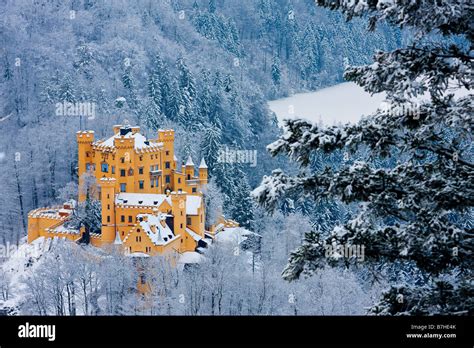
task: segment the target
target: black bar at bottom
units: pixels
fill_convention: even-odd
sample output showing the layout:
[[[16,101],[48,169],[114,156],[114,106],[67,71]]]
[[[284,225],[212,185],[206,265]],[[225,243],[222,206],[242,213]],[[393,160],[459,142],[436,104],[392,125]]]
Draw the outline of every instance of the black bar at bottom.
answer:
[[[455,347],[460,346],[472,347],[474,342],[474,317],[347,317],[343,316],[331,317],[244,317],[180,317],[176,316],[146,317],[12,317],[0,317],[0,344],[1,348],[17,345],[25,346],[30,344],[35,346],[83,344],[106,345],[129,344],[133,346],[147,345],[198,344],[230,344],[234,343],[269,344],[287,344],[293,346],[297,344],[352,345],[382,345],[443,346]],[[54,325],[54,342],[51,336],[42,338],[24,337],[42,333],[46,337],[50,328],[42,325]]]

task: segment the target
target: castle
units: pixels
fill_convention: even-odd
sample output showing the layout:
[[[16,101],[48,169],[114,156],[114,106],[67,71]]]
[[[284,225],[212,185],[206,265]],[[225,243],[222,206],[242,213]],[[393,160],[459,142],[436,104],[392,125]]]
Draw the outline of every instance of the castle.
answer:
[[[179,169],[174,151],[174,130],[158,130],[157,139],[148,139],[140,133],[140,127],[116,125],[113,129],[114,135],[106,140],[95,140],[93,131],[77,131],[79,188],[78,203],[84,202],[91,196],[100,200],[101,210],[101,233],[88,233],[90,244],[100,247],[112,244],[120,244],[126,253],[139,256],[181,254],[205,246],[212,241],[214,234],[225,226],[235,226],[234,222],[221,219],[222,223],[205,229],[205,207],[202,191],[208,180],[208,168],[203,158],[197,171],[191,157]],[[69,201],[58,207],[35,209],[28,214],[28,243],[40,237],[52,238],[57,237],[78,241],[85,236],[84,227],[77,229],[67,227],[76,206],[75,201]],[[86,189],[91,177],[98,185],[98,192]]]

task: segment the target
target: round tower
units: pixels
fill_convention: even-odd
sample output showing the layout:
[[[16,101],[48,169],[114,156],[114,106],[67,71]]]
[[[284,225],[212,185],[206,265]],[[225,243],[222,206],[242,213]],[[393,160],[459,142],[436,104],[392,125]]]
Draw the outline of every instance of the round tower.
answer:
[[[190,180],[193,179],[194,175],[194,164],[191,156],[189,156],[185,165],[185,172],[186,180]]]
[[[100,201],[101,199],[102,216],[101,239],[103,244],[110,243],[114,243],[116,235],[115,216],[115,189],[116,179],[103,177],[99,180],[99,184],[101,188],[101,194]]]
[[[78,146],[78,167],[79,189],[80,187],[78,200],[81,202],[85,201],[86,197],[86,193],[81,189],[84,185],[83,180],[83,174],[89,170],[93,170],[92,144],[94,141],[94,131],[78,131],[76,134],[76,138]]]
[[[203,157],[200,163],[199,168],[199,179],[201,184],[207,184],[208,182],[208,167],[205,161],[204,157]]]

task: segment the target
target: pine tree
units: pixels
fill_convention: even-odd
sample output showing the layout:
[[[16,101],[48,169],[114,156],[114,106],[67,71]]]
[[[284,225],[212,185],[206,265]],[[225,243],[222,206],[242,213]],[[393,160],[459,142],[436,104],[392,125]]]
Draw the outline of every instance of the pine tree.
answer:
[[[323,128],[302,120],[286,120],[284,135],[267,147],[272,155],[285,154],[302,165],[303,171],[297,176],[290,176],[279,170],[272,172],[253,193],[261,205],[272,210],[279,199],[289,194],[303,194],[316,200],[327,197],[360,207],[347,223],[335,227],[328,238],[313,232],[307,234],[303,245],[291,254],[289,263],[282,274],[286,280],[295,280],[302,274],[310,274],[327,264],[338,265],[347,261],[325,256],[325,244],[365,245],[365,262],[413,262],[427,279],[424,285],[415,287],[408,284],[393,285],[372,309],[375,314],[470,314],[474,313],[472,271],[474,267],[472,256],[474,231],[453,219],[466,211],[471,211],[474,203],[474,189],[471,183],[474,176],[473,156],[470,136],[474,126],[472,115],[473,96],[455,98],[447,92],[448,84],[469,89],[473,86],[470,77],[472,59],[466,46],[426,40],[433,32],[440,32],[447,41],[451,35],[463,35],[472,49],[474,34],[471,24],[472,7],[468,2],[449,0],[441,2],[414,2],[356,1],[348,2],[317,0],[320,5],[341,10],[348,18],[368,16],[371,31],[380,19],[398,27],[415,29],[417,38],[411,46],[388,52],[377,51],[372,65],[347,68],[345,78],[355,82],[371,93],[386,92],[391,109],[381,110],[353,125]],[[343,149],[352,153],[363,150],[370,152],[365,160],[313,172],[304,170],[310,166],[312,155],[318,152],[331,153]],[[393,166],[377,167],[373,159],[394,157],[401,160]],[[418,97],[425,92],[429,93],[430,99],[420,104],[411,97]]]
[[[159,108],[162,113],[166,113],[167,107],[167,102],[169,98],[170,90],[169,72],[166,65],[158,54],[155,57],[154,61],[151,75],[153,79],[155,86],[156,93],[155,102],[159,107]]]
[[[76,100],[76,92],[74,89],[74,87],[69,75],[66,75],[63,80],[59,89],[59,94],[58,96],[61,101],[66,102],[74,103]]]
[[[180,92],[179,87],[176,80],[172,80],[171,83],[169,92],[167,100],[166,111],[166,116],[171,120],[175,122],[179,122],[183,118],[182,113],[183,113],[183,109],[181,105],[181,96]]]
[[[131,109],[137,111],[138,103],[138,99],[136,95],[134,82],[132,76],[132,67],[133,66],[129,65],[124,67],[124,71],[122,75],[122,81],[123,85],[127,91],[128,93],[127,103]]]
[[[204,124],[208,120],[211,108],[211,98],[210,85],[210,81],[209,77],[210,73],[208,70],[202,69],[200,76],[201,87],[202,89],[199,94],[198,99],[198,104],[200,119],[200,123]]]
[[[219,73],[216,73],[215,75],[213,87],[211,93],[211,101],[210,106],[209,119],[210,123],[220,129],[224,128],[223,127],[223,123],[222,119],[224,114],[223,105],[224,98],[222,94],[223,86]]]
[[[205,128],[201,146],[202,151],[202,155],[207,163],[209,172],[209,176],[212,177],[214,169],[219,157],[219,152],[222,148],[221,139],[221,133],[220,129],[212,125]]]
[[[271,72],[272,74],[272,80],[275,85],[280,85],[281,78],[280,61],[277,55],[273,56]]]
[[[230,191],[229,198],[225,207],[230,212],[230,216],[242,226],[247,228],[251,228],[254,221],[254,202],[250,194],[251,190],[246,176],[244,172],[240,170],[237,166],[233,166],[233,172],[232,176],[233,180]]]
[[[195,115],[194,116],[195,109],[195,105],[196,91],[195,82],[193,77],[183,58],[181,57],[177,59],[176,65],[178,72],[178,84],[180,95],[181,105],[180,103],[181,108],[178,119],[180,123],[189,129],[194,127]]]

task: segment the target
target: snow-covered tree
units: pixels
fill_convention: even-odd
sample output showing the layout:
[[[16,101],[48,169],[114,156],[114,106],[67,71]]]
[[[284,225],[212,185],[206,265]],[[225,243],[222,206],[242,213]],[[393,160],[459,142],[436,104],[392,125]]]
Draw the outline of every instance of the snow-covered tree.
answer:
[[[402,260],[415,263],[428,279],[423,287],[414,287],[403,284],[394,285],[371,311],[376,313],[389,314],[409,313],[414,314],[473,314],[474,306],[471,300],[474,289],[472,279],[473,230],[457,223],[455,217],[464,212],[472,210],[474,199],[474,189],[471,183],[474,176],[474,164],[472,160],[473,100],[472,95],[456,98],[448,92],[448,87],[472,89],[472,55],[473,27],[469,24],[472,17],[472,6],[466,1],[450,0],[441,2],[365,1],[332,1],[318,0],[319,5],[341,10],[347,17],[368,16],[371,30],[379,20],[416,31],[416,40],[408,47],[388,52],[377,51],[372,65],[347,68],[345,78],[354,81],[370,93],[386,92],[390,109],[381,110],[353,125],[322,127],[303,120],[286,120],[284,134],[268,148],[272,155],[285,154],[300,164],[303,170],[298,176],[290,176],[279,170],[264,178],[261,186],[254,191],[254,195],[262,206],[272,210],[279,199],[289,194],[303,194],[316,200],[327,197],[341,200],[345,203],[359,206],[358,212],[346,223],[336,227],[329,236],[324,237],[317,233],[308,233],[302,246],[292,254],[282,276],[288,280],[295,280],[302,274],[311,274],[326,264],[341,264],[340,259],[326,257],[324,245],[333,243],[352,245],[365,245],[365,262],[391,262]],[[354,153],[363,150],[369,153],[365,160],[335,168],[328,168],[315,172],[306,171],[315,152],[331,153],[340,149]],[[379,167],[374,164],[376,158],[394,157],[399,160],[392,166]],[[468,41],[468,45],[445,44],[450,35],[461,35]],[[440,33],[446,40],[424,40],[433,33]],[[430,97],[420,101],[423,94]]]
[[[201,147],[201,152],[208,166],[209,170],[209,175],[212,176],[213,174],[213,168],[214,168],[219,156],[219,152],[222,148],[221,137],[221,131],[217,126],[209,125],[204,131]]]

